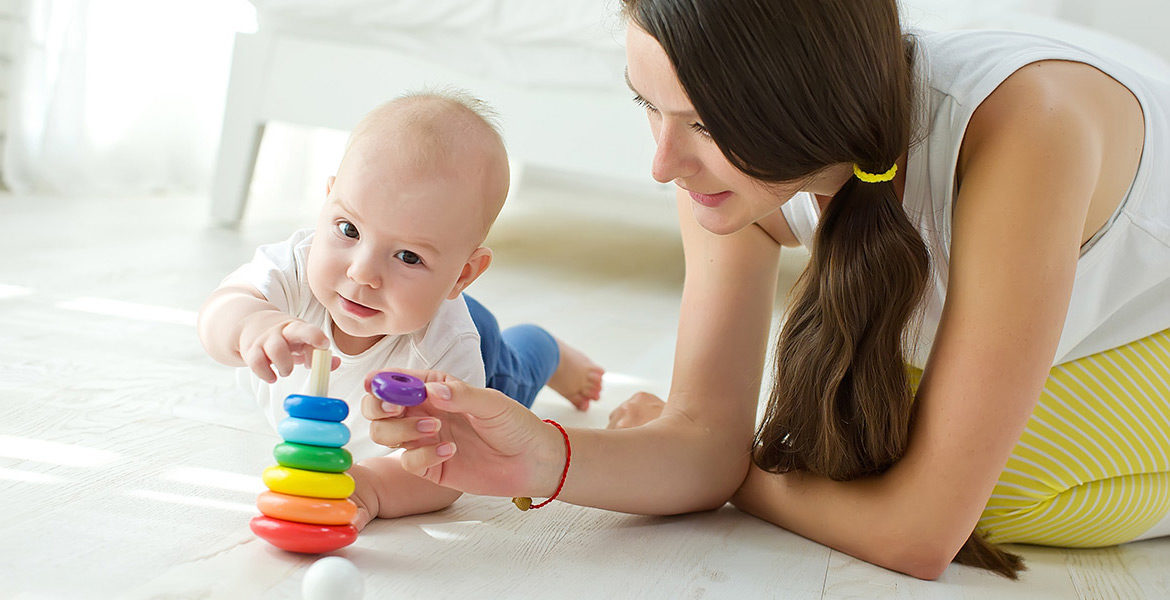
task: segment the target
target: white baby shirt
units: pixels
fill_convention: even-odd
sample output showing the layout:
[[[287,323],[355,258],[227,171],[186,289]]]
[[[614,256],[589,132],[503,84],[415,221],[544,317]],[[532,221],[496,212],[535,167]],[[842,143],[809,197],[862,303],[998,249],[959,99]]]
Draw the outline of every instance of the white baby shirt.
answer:
[[[224,283],[249,285],[256,289],[279,309],[322,329],[330,340],[333,354],[341,358],[341,365],[330,375],[329,396],[342,399],[351,407],[345,423],[351,431],[351,441],[345,446],[353,455],[355,460],[387,454],[391,451],[369,439],[369,421],[360,414],[360,399],[364,393],[363,380],[369,372],[399,368],[439,370],[477,386],[484,386],[485,378],[479,335],[462,296],[443,302],[435,316],[426,327],[410,334],[386,336],[366,351],[354,356],[343,354],[333,341],[331,316],[310,292],[307,275],[307,259],[313,236],[313,229],[299,230],[285,241],[259,247],[251,260],[226,277]],[[286,395],[312,393],[308,388],[309,369],[298,365],[290,375],[271,385],[259,379],[246,366],[237,370],[237,381],[253,393],[273,428],[287,416],[282,404]]]

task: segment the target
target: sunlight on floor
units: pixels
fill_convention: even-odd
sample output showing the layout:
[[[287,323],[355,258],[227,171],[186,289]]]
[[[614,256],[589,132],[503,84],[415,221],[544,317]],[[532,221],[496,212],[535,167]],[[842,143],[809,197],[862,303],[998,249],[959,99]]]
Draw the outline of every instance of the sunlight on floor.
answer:
[[[196,326],[197,312],[93,297],[82,297],[67,301],[59,302],[55,306],[62,309],[144,321],[168,323],[187,326]]]
[[[55,484],[67,481],[62,477],[27,471],[23,471],[14,469],[0,468],[0,480],[17,481],[29,483],[38,483]]]
[[[453,521],[455,522],[444,523],[440,525],[420,525],[419,528],[430,537],[437,540],[448,541],[465,541],[473,536],[469,533],[461,533],[450,530],[454,528],[473,528],[480,525],[483,521]]]
[[[180,504],[199,507],[212,508],[252,514],[257,514],[258,510],[255,505],[194,496],[140,489],[127,492],[125,495],[174,504]]]
[[[651,379],[613,372],[606,372],[603,376],[603,383],[607,385],[651,386],[659,383]]]
[[[19,286],[0,284],[0,299],[9,298],[13,298],[28,295],[32,293],[31,289],[25,287]]]
[[[266,489],[259,476],[252,476],[226,471],[197,467],[174,467],[161,475],[164,480],[220,489],[258,494]]]
[[[122,457],[117,453],[81,446],[14,436],[0,435],[0,456],[30,461],[77,467],[103,467],[115,462]]]

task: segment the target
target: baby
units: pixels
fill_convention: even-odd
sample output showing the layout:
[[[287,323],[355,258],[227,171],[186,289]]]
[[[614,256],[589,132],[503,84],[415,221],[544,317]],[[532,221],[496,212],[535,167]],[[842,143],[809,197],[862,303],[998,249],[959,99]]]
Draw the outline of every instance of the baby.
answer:
[[[358,462],[349,472],[355,477],[359,528],[375,517],[393,517],[442,509],[460,494],[404,472],[397,458],[369,439],[369,423],[359,414],[364,378],[369,372],[397,368],[441,370],[475,385],[494,387],[528,407],[545,383],[583,411],[600,395],[602,370],[584,355],[536,326],[524,325],[500,331],[492,314],[462,292],[491,265],[492,251],[482,245],[507,196],[510,175],[505,148],[484,104],[460,92],[407,95],[373,110],[354,128],[335,177],[328,178],[326,200],[315,229],[298,231],[284,242],[260,247],[251,261],[226,277],[200,310],[198,332],[205,349],[216,361],[241,368],[273,426],[284,418],[283,399],[290,393],[307,393],[308,367],[313,348],[333,348],[335,355],[329,395],[349,402],[350,450]]]

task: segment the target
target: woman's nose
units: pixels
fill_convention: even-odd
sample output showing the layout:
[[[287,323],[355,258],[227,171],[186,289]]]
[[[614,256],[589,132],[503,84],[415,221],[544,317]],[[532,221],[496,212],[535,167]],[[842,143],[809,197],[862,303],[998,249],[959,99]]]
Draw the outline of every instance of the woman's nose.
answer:
[[[668,183],[680,178],[684,179],[694,174],[697,169],[697,160],[691,153],[690,147],[684,136],[686,132],[680,132],[677,128],[664,123],[660,128],[656,137],[657,145],[651,168],[653,178],[660,183]]]

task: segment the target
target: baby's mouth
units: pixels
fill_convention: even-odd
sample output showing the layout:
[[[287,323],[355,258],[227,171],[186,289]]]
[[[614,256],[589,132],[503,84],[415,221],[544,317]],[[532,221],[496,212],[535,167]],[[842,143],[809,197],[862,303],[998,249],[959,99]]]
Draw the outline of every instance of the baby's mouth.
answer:
[[[353,301],[339,294],[339,297],[342,308],[348,313],[359,318],[366,318],[380,313],[380,311]]]

